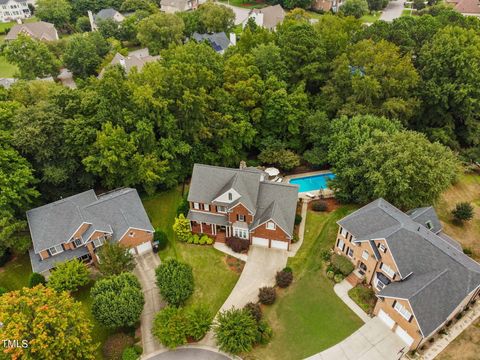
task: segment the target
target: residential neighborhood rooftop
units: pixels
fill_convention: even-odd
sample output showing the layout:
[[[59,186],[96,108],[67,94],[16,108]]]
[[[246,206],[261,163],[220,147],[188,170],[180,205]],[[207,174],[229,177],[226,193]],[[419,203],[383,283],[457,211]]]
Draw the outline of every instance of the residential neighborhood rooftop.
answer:
[[[53,24],[47,22],[41,21],[36,22],[32,22],[21,24],[17,24],[13,26],[5,37],[5,40],[15,40],[19,34],[24,34],[36,39],[41,40],[51,41],[59,39],[57,31]]]

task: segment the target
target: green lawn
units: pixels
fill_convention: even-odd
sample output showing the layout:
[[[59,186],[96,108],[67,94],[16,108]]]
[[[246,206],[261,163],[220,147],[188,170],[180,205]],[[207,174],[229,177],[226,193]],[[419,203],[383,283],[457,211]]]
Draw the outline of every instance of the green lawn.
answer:
[[[4,266],[0,268],[0,286],[5,288],[10,291],[15,290],[21,289],[23,287],[28,286],[28,278],[32,271],[31,266],[30,259],[28,254],[24,254],[9,262]]]
[[[13,65],[8,62],[3,56],[0,56],[0,78],[13,78],[18,69],[16,65]]]
[[[301,359],[326,349],[347,337],[359,328],[363,323],[342,301],[333,291],[333,283],[325,277],[320,254],[322,250],[331,248],[335,241],[337,229],[336,221],[352,211],[354,207],[344,206],[331,213],[322,213],[308,212],[307,219],[305,237],[301,248],[295,257],[289,259],[288,265],[292,267],[294,275],[294,283],[287,289],[280,294],[278,300],[273,306],[265,308],[265,316],[274,330],[274,336],[270,344],[256,348],[253,353],[254,357],[261,359]]]
[[[364,23],[373,23],[380,19],[381,13],[382,12],[378,11],[376,12],[370,13],[361,17],[360,20]]]
[[[218,0],[221,2],[235,6],[239,7],[252,9],[253,8],[262,8],[268,6],[265,2],[266,1],[256,0]]]

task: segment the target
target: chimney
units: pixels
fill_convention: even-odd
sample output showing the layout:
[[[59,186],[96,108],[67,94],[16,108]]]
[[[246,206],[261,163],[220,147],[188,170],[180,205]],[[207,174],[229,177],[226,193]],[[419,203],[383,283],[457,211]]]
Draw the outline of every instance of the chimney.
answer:
[[[236,44],[236,35],[235,33],[231,33],[229,34],[230,42],[231,46],[235,46]]]
[[[97,30],[97,27],[94,21],[94,20],[93,16],[92,11],[88,10],[87,12],[91,27],[92,32]]]
[[[246,168],[247,166],[246,167],[246,162],[242,160],[241,162],[240,160],[240,164],[239,169],[242,170]]]

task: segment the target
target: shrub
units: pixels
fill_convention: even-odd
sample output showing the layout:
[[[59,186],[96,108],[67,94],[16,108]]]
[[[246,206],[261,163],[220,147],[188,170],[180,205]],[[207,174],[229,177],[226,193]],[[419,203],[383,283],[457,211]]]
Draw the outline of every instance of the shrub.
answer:
[[[260,306],[258,303],[248,302],[244,307],[245,310],[250,313],[250,314],[258,323],[262,318],[262,311]]]
[[[336,283],[340,283],[344,278],[344,277],[340,272],[339,274],[335,274],[334,277],[335,284]]]
[[[199,238],[199,243],[200,245],[204,245],[207,244],[207,243],[210,238],[210,237],[206,235],[202,235],[200,239]]]
[[[334,254],[331,259],[331,263],[336,272],[338,272],[344,275],[344,276],[348,276],[354,269],[354,265],[351,263],[349,259],[344,256],[336,254]]]
[[[192,238],[193,245],[194,244],[198,244],[199,242],[199,236],[198,234],[194,234]]]
[[[168,237],[166,233],[163,230],[159,229],[155,229],[154,237],[154,241],[158,243],[158,249],[161,250],[165,249],[168,243]]]
[[[293,273],[288,271],[283,271],[277,272],[276,277],[276,285],[280,287],[281,288],[285,288],[289,286],[292,283],[293,279]]]
[[[317,201],[312,204],[312,209],[315,211],[319,212],[323,212],[327,210],[328,206],[327,202],[325,201]]]
[[[330,270],[328,272],[327,270],[326,276],[327,274],[327,278],[332,279],[332,281],[335,275],[334,271]]]
[[[155,317],[152,330],[152,334],[165,346],[172,349],[187,343],[186,333],[187,335],[187,321],[181,309],[174,307],[168,306],[159,311]]]
[[[256,343],[260,344],[265,345],[270,341],[273,334],[273,332],[271,328],[267,322],[263,320],[262,320],[258,322],[257,333]]]
[[[472,250],[469,248],[464,248],[463,251],[464,254],[469,255],[469,256],[473,254]]]
[[[98,253],[100,260],[99,269],[102,274],[106,276],[117,275],[123,272],[127,272],[133,270],[135,266],[135,261],[132,254],[130,253],[128,248],[118,243],[110,242],[106,242],[102,247]]]
[[[187,243],[189,244],[193,244],[194,240],[194,236],[193,235],[191,236],[187,239]]]
[[[30,284],[28,285],[31,289],[32,288],[39,284],[46,284],[46,280],[44,276],[38,273],[34,272],[31,274],[30,274],[28,282]]]
[[[178,216],[181,214],[185,217],[187,216],[189,209],[189,203],[187,199],[187,195],[183,196],[181,201],[177,208],[176,213],[177,217]]]
[[[302,220],[302,216],[300,214],[296,214],[295,217],[295,225],[299,225],[300,224]]]
[[[103,343],[102,351],[105,358],[110,360],[118,360],[122,359],[122,354],[125,348],[132,346],[134,341],[133,337],[121,332],[120,333],[116,333],[108,337],[104,344]]]
[[[136,345],[133,345],[133,348],[138,355],[141,355],[143,353],[143,349],[142,346],[138,345],[134,344]]]
[[[2,287],[0,287],[0,296],[8,292],[8,290],[6,288]]]
[[[249,249],[249,241],[245,239],[243,239],[236,237],[230,237],[226,239],[226,245],[230,247],[234,252],[241,253]]]
[[[159,288],[162,296],[168,304],[175,306],[182,306],[188,298],[192,295],[194,288],[194,280],[191,266],[185,263],[180,262],[174,259],[168,259],[156,268],[156,273],[157,285]]]
[[[259,289],[259,294],[258,296],[261,303],[266,305],[270,305],[274,303],[276,299],[276,291],[274,287],[263,287]]]
[[[282,271],[287,272],[293,272],[292,268],[288,266],[287,266],[283,268]]]
[[[297,233],[294,233],[291,241],[293,243],[295,243],[299,241],[299,237]]]
[[[11,253],[10,249],[0,245],[0,266],[2,266],[6,264],[11,258]]]
[[[133,347],[129,347],[125,348],[122,354],[122,360],[135,360],[139,359],[139,356]]]
[[[212,321],[212,316],[210,312],[206,306],[197,305],[187,311],[186,316],[187,324],[186,333],[187,337],[190,337],[197,341],[201,340],[210,329]]]
[[[190,221],[182,214],[179,215],[179,216],[175,218],[174,224],[173,226],[173,230],[178,241],[187,242],[191,235],[190,226]]]
[[[206,244],[209,245],[213,244],[214,240],[212,238],[208,237],[207,236]]]
[[[474,214],[473,211],[473,207],[470,203],[466,202],[460,202],[462,203],[457,203],[455,207],[452,211],[452,214],[455,220],[460,222],[472,220]]]
[[[328,250],[322,250],[320,255],[321,255],[322,260],[325,261],[329,261],[331,257],[331,252]]]
[[[214,329],[216,339],[220,350],[234,354],[251,351],[257,339],[258,333],[258,325],[251,315],[245,310],[235,309],[233,308],[219,313]]]
[[[57,264],[55,269],[51,273],[47,286],[57,291],[76,291],[79,287],[84,285],[88,283],[90,279],[89,276],[89,271],[84,263],[80,261],[76,259]]]

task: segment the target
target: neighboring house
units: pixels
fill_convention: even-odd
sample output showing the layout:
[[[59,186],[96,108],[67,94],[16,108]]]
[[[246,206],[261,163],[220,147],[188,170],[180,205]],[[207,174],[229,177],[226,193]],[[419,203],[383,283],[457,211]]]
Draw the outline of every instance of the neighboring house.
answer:
[[[43,206],[27,211],[27,219],[30,230],[33,246],[29,253],[33,271],[48,274],[49,270],[55,267],[56,263],[74,259],[79,259],[86,262],[98,262],[96,251],[107,241],[117,242],[129,248],[131,253],[140,254],[151,250],[154,230],[151,224],[136,190],[128,187],[97,196],[92,189]]]
[[[97,22],[103,20],[113,20],[117,22],[122,22],[125,18],[121,13],[116,10],[112,8],[106,8],[108,9],[103,9],[98,12],[94,17],[94,20]]]
[[[202,42],[204,41],[208,42],[215,51],[221,54],[223,54],[226,49],[231,45],[235,45],[236,41],[236,37],[234,33],[230,33],[230,40],[224,32],[205,34],[200,34],[194,31],[192,38],[198,42]]]
[[[434,209],[430,207],[414,209],[406,214],[382,199],[378,199],[338,221],[339,229],[334,251],[347,256],[356,267],[352,276],[357,276],[373,288],[378,299],[374,311],[377,316],[405,342],[410,349],[416,349],[445,326],[447,322],[463,310],[470,302],[479,297],[480,287],[480,265],[463,253],[461,245],[444,233]]]
[[[285,10],[278,4],[273,6],[269,6],[261,9],[252,9],[249,14],[248,18],[243,22],[243,27],[245,27],[248,21],[252,17],[257,25],[265,28],[270,30],[274,30],[278,24],[284,21],[285,15]]]
[[[57,31],[53,24],[41,21],[37,22],[34,22],[14,25],[8,33],[5,38],[5,40],[15,40],[19,34],[23,34],[29,36],[38,40],[51,41],[57,40],[59,39]]]
[[[312,9],[319,11],[327,12],[331,10],[333,12],[338,12],[339,7],[343,4],[343,0],[314,0],[312,4]]]
[[[0,22],[6,22],[15,21],[21,19],[25,19],[30,17],[31,13],[26,0],[0,0]]]
[[[465,16],[471,16],[480,17],[480,0],[449,0],[446,2],[454,6],[453,7],[453,8],[460,13]]]
[[[206,234],[213,237],[219,242],[224,242],[226,237],[236,237],[245,239],[254,245],[288,250],[293,237],[294,225],[298,196],[298,186],[267,181],[268,175],[262,171],[254,168],[233,169],[199,164],[195,164],[193,170],[188,197],[190,209],[187,217],[190,221],[192,232]]]
[[[165,12],[168,13],[183,12],[184,11],[193,10],[197,8],[199,4],[198,0],[161,0],[160,3],[160,10]]]
[[[162,57],[158,56],[150,56],[147,48],[142,49],[131,52],[126,56],[122,55],[119,53],[116,54],[108,66],[119,65],[125,69],[126,74],[129,74],[130,70],[134,67],[136,67],[138,71],[141,71],[144,65],[147,63],[159,60]],[[103,77],[104,70],[103,68],[98,77],[101,78]]]

